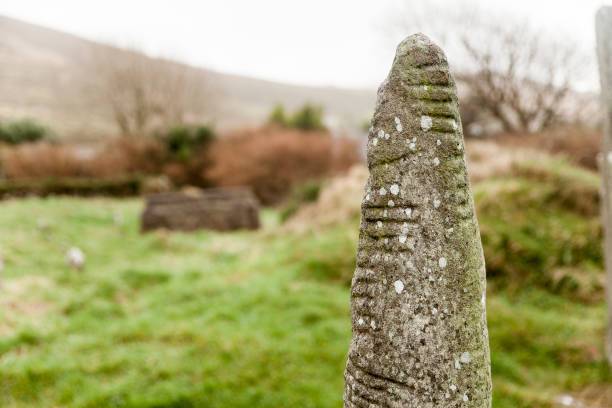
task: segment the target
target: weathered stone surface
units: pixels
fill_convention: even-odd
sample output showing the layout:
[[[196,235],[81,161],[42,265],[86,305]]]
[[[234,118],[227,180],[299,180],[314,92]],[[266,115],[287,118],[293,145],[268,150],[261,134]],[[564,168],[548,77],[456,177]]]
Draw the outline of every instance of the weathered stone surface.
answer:
[[[147,197],[147,203],[141,219],[141,231],[147,231],[157,229],[163,229],[189,231],[200,229],[224,230],[249,229],[259,229],[259,207],[256,199],[249,189],[210,189],[195,192],[169,193],[155,194]]]
[[[606,348],[609,363],[612,364],[612,239],[612,7],[604,7],[599,10],[596,19],[597,45],[601,88],[601,96],[605,114],[605,126],[602,150],[603,154],[603,159],[601,163],[602,183],[602,216],[605,233],[604,249],[607,278],[608,324]]]
[[[370,172],[362,205],[362,216],[356,268],[352,283],[351,300],[353,333],[345,375],[344,407],[404,407],[408,408],[491,407],[490,363],[485,310],[485,271],[481,243],[465,166],[462,130],[458,109],[455,85],[442,50],[422,34],[409,37],[400,44],[389,75],[380,87],[368,143],[368,165]]]

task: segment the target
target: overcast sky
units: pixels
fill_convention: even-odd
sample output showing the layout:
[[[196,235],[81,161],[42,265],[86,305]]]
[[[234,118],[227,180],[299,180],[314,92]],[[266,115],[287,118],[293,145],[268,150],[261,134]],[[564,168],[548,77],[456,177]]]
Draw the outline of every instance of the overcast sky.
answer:
[[[390,38],[385,28],[396,3],[401,1],[410,6],[412,0],[136,0],[0,0],[0,13],[95,40],[139,47],[154,55],[160,55],[221,71],[292,83],[345,87],[374,87],[384,78],[391,62],[395,39]],[[611,0],[481,0],[495,9],[529,16],[533,24],[547,29],[562,31],[575,37],[580,47],[590,52],[594,49],[594,13],[602,4],[612,4]],[[447,0],[448,7],[456,7],[457,0]]]

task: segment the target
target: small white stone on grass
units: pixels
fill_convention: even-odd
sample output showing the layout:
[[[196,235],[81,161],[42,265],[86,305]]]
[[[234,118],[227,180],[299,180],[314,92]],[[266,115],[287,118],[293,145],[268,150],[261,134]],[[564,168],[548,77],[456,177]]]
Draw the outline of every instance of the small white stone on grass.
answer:
[[[407,241],[407,236],[405,235],[400,235],[399,238],[399,242],[403,244]]]
[[[439,207],[441,204],[441,200],[437,199],[434,199],[433,202],[434,208],[439,208]]]
[[[469,400],[469,398],[467,394],[464,394],[462,398],[462,399],[464,402],[468,402]]]
[[[440,161],[438,157],[435,157],[433,160],[433,164],[434,166],[438,166],[440,163]]]
[[[378,131],[378,137],[380,138],[384,138],[385,134],[385,133],[382,129]]]
[[[393,184],[390,188],[390,190],[391,194],[396,195],[398,195],[400,190],[398,184]]]
[[[377,221],[377,226],[378,228],[382,228],[383,224],[382,221],[378,220],[380,221]]]
[[[572,396],[566,395],[561,395],[557,400],[560,405],[568,407],[573,407],[575,404],[575,400]]]
[[[387,190],[383,187],[382,186],[379,190],[379,195],[384,196],[387,194]]]
[[[397,294],[399,294],[403,292],[404,288],[404,283],[400,280],[398,280],[394,282],[394,288]]]
[[[388,206],[390,207],[394,207],[395,204],[393,200],[389,200],[388,202]]]
[[[378,142],[378,139],[377,138],[373,138],[372,143],[375,147],[376,146]]]
[[[86,258],[84,252],[80,248],[76,247],[71,247],[66,254],[66,260],[69,266],[75,269],[82,269],[85,263]]]

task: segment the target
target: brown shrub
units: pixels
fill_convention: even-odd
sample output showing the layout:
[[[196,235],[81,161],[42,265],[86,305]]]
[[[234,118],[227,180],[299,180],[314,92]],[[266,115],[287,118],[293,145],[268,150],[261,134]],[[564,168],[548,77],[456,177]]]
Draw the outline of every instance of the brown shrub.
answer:
[[[157,140],[150,138],[131,138],[123,137],[112,140],[105,144],[104,148],[94,157],[92,166],[98,174],[102,176],[106,175],[129,174],[143,174],[147,175],[160,174],[161,170],[166,159],[167,154],[163,145]]]
[[[572,126],[562,127],[539,133],[524,135],[519,135],[511,134],[500,136],[501,143],[508,146],[517,147],[527,147],[542,150],[554,154],[564,156],[573,163],[592,170],[597,170],[598,166],[597,161],[597,157],[601,150],[602,134],[601,130]]]
[[[2,172],[7,179],[28,179],[69,177],[110,178],[134,174],[160,174],[165,154],[163,147],[157,141],[150,139],[133,139],[121,138],[109,142],[99,149],[48,143],[25,144],[16,147],[3,149],[0,156]]]
[[[79,157],[75,149],[60,145],[56,145],[45,143],[38,143],[34,144],[26,144],[11,148],[2,149],[2,170],[5,177],[9,179],[21,179],[26,178],[30,179],[52,177],[77,177],[86,176],[88,172],[86,168],[86,160]]]
[[[263,204],[274,204],[280,202],[295,184],[306,180],[315,179],[348,169],[359,160],[358,150],[355,142],[345,138],[333,138],[328,133],[319,131],[308,132],[270,127],[258,129],[247,129],[230,134],[211,145],[210,157],[214,158],[211,168],[206,171],[206,176],[217,186],[250,186]]]

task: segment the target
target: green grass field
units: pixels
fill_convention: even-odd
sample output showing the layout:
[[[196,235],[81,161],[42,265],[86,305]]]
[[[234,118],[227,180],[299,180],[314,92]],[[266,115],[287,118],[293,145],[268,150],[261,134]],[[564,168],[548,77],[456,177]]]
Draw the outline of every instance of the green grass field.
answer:
[[[139,200],[53,198],[0,202],[0,250],[5,260],[0,291],[0,407],[341,407],[344,363],[350,337],[349,294],[346,279],[354,264],[357,224],[343,225],[315,233],[296,235],[279,230],[277,212],[264,212],[265,228],[259,232],[229,233],[156,233],[142,236],[138,230]],[[506,284],[488,293],[488,313],[493,367],[495,408],[548,407],[559,394],[577,392],[588,386],[610,383],[612,377],[602,357],[605,309],[601,299],[583,303],[535,285],[510,289]],[[84,271],[75,271],[67,267],[64,254],[71,245],[81,247],[88,258]]]

